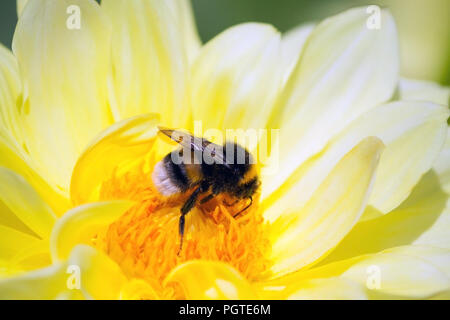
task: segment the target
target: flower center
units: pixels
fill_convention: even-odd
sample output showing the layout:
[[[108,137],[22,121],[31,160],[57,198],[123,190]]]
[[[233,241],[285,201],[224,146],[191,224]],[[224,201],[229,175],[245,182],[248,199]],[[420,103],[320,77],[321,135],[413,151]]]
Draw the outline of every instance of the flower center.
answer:
[[[115,174],[101,186],[100,200],[121,199],[132,199],[136,204],[110,225],[105,233],[99,236],[97,245],[120,265],[125,274],[131,278],[144,279],[161,298],[183,298],[182,293],[172,287],[163,286],[163,280],[174,267],[188,260],[199,259],[222,261],[234,267],[249,280],[256,280],[264,276],[269,268],[270,262],[267,258],[270,247],[265,225],[256,201],[254,201],[252,206],[236,218],[232,217],[248,203],[244,202],[229,206],[233,201],[222,194],[204,204],[196,206],[186,217],[186,224],[182,251],[177,255],[180,243],[178,228],[181,206],[191,192],[170,198],[160,196],[152,182],[150,170],[145,170],[143,165],[120,175]]]

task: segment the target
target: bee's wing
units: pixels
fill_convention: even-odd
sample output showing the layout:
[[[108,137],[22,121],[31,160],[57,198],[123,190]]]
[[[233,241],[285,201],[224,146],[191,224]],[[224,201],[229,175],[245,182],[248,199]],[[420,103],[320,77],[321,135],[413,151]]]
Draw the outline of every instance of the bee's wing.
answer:
[[[224,158],[223,151],[223,147],[213,143],[203,138],[196,137],[188,133],[181,131],[182,130],[171,129],[159,126],[158,128],[160,132],[161,132],[185,148],[188,148],[194,151],[199,151],[203,153],[207,147],[212,148],[210,151],[215,159],[228,168],[231,168],[226,162]]]

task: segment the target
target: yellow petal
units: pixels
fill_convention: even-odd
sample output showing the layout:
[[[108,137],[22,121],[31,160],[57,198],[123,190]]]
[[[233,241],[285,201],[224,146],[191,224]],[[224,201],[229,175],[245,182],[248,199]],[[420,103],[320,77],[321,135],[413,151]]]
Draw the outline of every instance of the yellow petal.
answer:
[[[20,220],[14,212],[10,210],[10,209],[6,204],[1,201],[0,202],[0,225],[2,225],[33,236],[38,237],[35,233]]]
[[[280,216],[271,226],[271,235],[273,243],[272,250],[272,257],[274,264],[271,269],[275,278],[287,273],[295,271],[314,262],[338,244],[341,239],[346,235],[356,222],[364,209],[373,180],[374,174],[383,145],[379,139],[370,137],[363,140],[341,159],[310,199],[304,206],[297,206],[292,203],[289,207],[281,200],[279,207],[276,201],[272,206],[273,210],[280,212]]]
[[[425,214],[429,213],[429,219],[433,216],[434,222],[428,224],[427,230],[423,232],[414,240],[413,244],[422,245],[427,245],[437,247],[450,249],[450,235],[448,231],[450,228],[450,128],[447,128],[447,138],[444,147],[441,151],[433,166],[433,170],[438,177],[433,182],[426,185],[425,191],[416,195],[412,192],[411,196],[412,200],[411,207],[417,207]],[[429,209],[437,206],[442,209],[440,216],[430,214],[435,212]]]
[[[450,251],[446,249],[415,247],[400,247],[387,250],[379,254],[372,255],[352,266],[341,275],[342,278],[349,279],[365,284],[372,280],[367,275],[375,276],[375,272],[379,273],[379,287],[368,285],[372,290],[393,295],[420,298],[427,297],[450,288],[450,279],[449,275],[450,265]]]
[[[145,280],[139,279],[132,279],[126,283],[121,289],[120,295],[120,299],[125,300],[155,300],[159,299],[159,297],[152,287]]]
[[[354,121],[340,134],[333,139],[325,150],[302,165],[289,179],[285,181],[281,188],[265,201],[270,202],[271,198],[277,198],[280,193],[286,198],[287,191],[291,194],[290,198],[301,204],[305,202],[339,159],[352,147],[366,136],[375,136],[381,139],[386,146],[386,150],[382,154],[376,176],[374,188],[371,194],[369,203],[382,213],[387,213],[400,204],[409,194],[422,175],[430,169],[443,145],[447,129],[446,119],[449,111],[444,107],[429,102],[407,101],[400,101],[379,106],[364,114]],[[269,177],[263,180],[263,185],[268,184],[272,181]],[[266,212],[268,217],[277,212]]]
[[[297,27],[289,31],[283,35],[281,47],[282,53],[281,63],[284,64],[283,86],[285,85],[293,71],[300,57],[303,48],[306,41],[314,28],[314,24],[305,24]]]
[[[39,194],[45,202],[51,206],[55,213],[61,214],[70,207],[68,198],[64,196],[61,190],[56,189],[43,179],[42,177],[31,164],[32,162],[26,153],[22,152],[11,142],[13,138],[0,130],[0,166],[9,168],[10,169],[24,177]]]
[[[444,143],[447,132],[446,120],[450,114],[448,108],[425,102],[397,102],[385,106],[376,111],[369,113],[355,125],[354,132],[364,132],[381,138],[387,147],[380,160],[380,165],[377,172],[375,185],[369,201],[370,205],[385,213],[389,212],[407,198],[412,189],[424,173],[428,171],[437,157]],[[397,127],[390,127],[393,122],[397,122]]]
[[[28,183],[28,182],[19,175],[8,169],[0,167],[0,200],[28,227],[41,238],[48,238],[54,223],[55,223],[56,217],[51,209]]]
[[[409,198],[398,208],[386,215],[358,223],[325,260],[320,263],[321,265],[365,254],[374,253],[394,247],[415,244],[421,244],[450,249],[450,235],[448,231],[450,224],[450,212],[447,205],[448,196],[441,188],[435,172],[429,171],[413,190]]]
[[[447,283],[450,289],[450,249],[438,248],[430,246],[418,245],[414,245],[410,246],[405,246],[393,248],[383,251],[387,252],[406,255],[414,257],[419,258],[434,266],[444,274],[445,274],[448,279]]]
[[[450,300],[450,290],[446,290],[446,291],[441,292],[429,298],[432,300]]]
[[[434,161],[433,168],[438,175],[442,188],[450,195],[450,127],[447,127],[447,133],[446,140],[444,146],[439,154],[438,158]]]
[[[444,208],[441,213],[438,217],[434,216],[437,219],[432,223],[428,222],[428,229],[420,234],[412,243],[419,245],[428,245],[437,247],[450,249],[450,236],[448,231],[450,228],[450,199],[447,194],[447,201]]]
[[[393,19],[389,13],[383,10],[381,14],[381,27],[378,31],[369,29],[366,24],[368,17],[365,7],[350,10],[325,20],[316,27],[308,38],[302,51],[300,59],[288,82],[274,111],[270,127],[281,129],[279,153],[275,153],[272,157],[283,155],[276,175],[267,176],[268,182],[263,185],[262,196],[265,197],[274,191],[306,160],[324,148],[329,139],[339,132],[353,120],[363,113],[391,97],[395,89],[398,75],[398,57],[396,28]]]
[[[79,267],[80,281],[81,290],[87,298],[105,300],[118,299],[120,295],[120,291],[122,287],[126,282],[126,278],[117,264],[109,258],[106,254],[86,245],[77,245],[72,251],[67,262],[67,266]]]
[[[450,93],[450,88],[442,86],[436,83],[429,81],[425,81],[409,79],[401,79],[399,83],[399,91],[400,99],[405,100],[413,100],[428,101],[447,106],[449,105]]]
[[[100,185],[106,178],[110,178],[114,169],[141,158],[150,151],[153,145],[156,136],[158,119],[156,115],[152,114],[146,114],[127,119],[112,125],[95,138],[79,158],[76,164],[72,175],[70,191],[72,202],[77,205],[98,199],[98,189]]]
[[[19,276],[3,279],[0,280],[0,299],[16,300],[20,300],[24,299],[28,300],[39,299],[54,299],[65,289],[65,281],[67,276],[66,271],[65,264],[61,263],[52,266],[23,274]]]
[[[29,271],[38,269],[46,267],[51,265],[51,261],[49,241],[47,240],[40,240],[42,241],[35,242],[31,245],[29,245],[16,252],[9,262],[9,267],[14,270],[25,271]]]
[[[255,285],[263,299],[274,300],[285,300],[287,299],[296,300],[362,300],[368,298],[366,288],[362,285],[354,281],[347,279],[343,279],[336,276],[331,276],[327,278],[321,278],[317,275],[314,275],[309,278],[303,276],[304,272],[296,272],[289,275],[273,280],[256,283]],[[321,276],[328,276],[322,273]],[[311,274],[311,272],[306,273]]]
[[[17,276],[0,280],[0,299],[61,299],[74,298],[79,299],[85,297],[91,299],[115,299],[119,298],[120,290],[127,280],[116,263],[103,253],[91,247],[84,245],[78,245],[72,251],[67,261],[58,263],[49,267],[30,272]]]
[[[69,211],[62,217],[58,220],[53,229],[50,240],[50,249],[53,261],[67,258],[74,246],[81,243],[88,244],[92,244],[96,235],[126,211],[132,204],[130,201],[118,201],[113,201],[92,203],[76,207]]]
[[[184,293],[186,299],[207,300],[211,299],[216,300],[230,299],[234,300],[249,299],[256,299],[257,297],[250,284],[236,270],[222,262],[218,262],[195,260],[182,264],[177,267],[169,274],[165,280],[166,284],[175,283],[181,287]]]
[[[61,291],[55,298],[55,300],[86,300],[86,298],[80,290],[63,290],[65,291]]]
[[[16,253],[25,248],[28,248],[36,244],[41,241],[39,239],[33,236],[19,231],[2,225],[0,225],[0,260],[6,261],[12,258]]]
[[[272,26],[254,23],[246,23],[228,29],[214,38],[203,47],[192,67],[192,104],[194,120],[202,120],[203,130],[211,128],[220,129],[262,129],[266,127],[267,121],[281,84],[282,71],[279,67],[280,59],[280,35]]]
[[[330,278],[328,279],[315,279],[302,282],[298,285],[298,289],[288,295],[286,299],[295,300],[363,300],[368,298],[365,292],[365,288],[356,282],[346,279]]]
[[[189,62],[193,62],[201,48],[201,42],[198,33],[190,0],[173,0],[167,2],[171,5],[173,5],[175,12],[178,16],[181,26],[182,32],[184,33],[183,38],[184,44],[187,54]]]
[[[103,0],[102,7],[111,20],[113,27],[112,48],[113,70],[113,90],[114,98],[112,102],[113,111],[116,118],[125,118],[144,113],[153,112],[160,113],[162,122],[167,126],[178,127],[185,127],[190,115],[189,104],[187,92],[188,68],[188,55],[185,41],[185,26],[189,23],[186,19],[188,13],[181,14],[181,10],[186,10],[189,6],[169,1],[151,0],[147,1],[135,0]]]
[[[17,15],[19,18],[24,8],[28,1],[29,0],[16,0]]]
[[[282,295],[284,293],[289,293],[298,288],[299,284],[310,281],[314,279],[337,278],[354,281],[365,287],[369,298],[423,298],[430,297],[450,288],[449,268],[450,258],[450,250],[423,246],[402,246],[383,251],[379,253],[360,256],[328,264],[302,272],[297,272],[260,285],[263,290],[267,291],[265,295],[272,294]],[[279,288],[279,292],[273,293],[274,288]]]
[[[22,123],[20,118],[19,107],[22,102],[22,86],[16,59],[10,51],[0,44],[0,153],[2,156],[0,159],[0,165],[12,169],[27,179],[36,190],[57,212],[64,211],[67,205],[67,200],[61,198],[60,191],[51,189],[45,181],[32,169],[33,163],[26,151],[26,147],[24,143]]]
[[[16,57],[7,49],[0,44],[0,153],[2,156],[0,159],[0,166],[7,167],[22,175],[28,181],[44,200],[49,203],[51,207],[59,212],[65,210],[67,206],[67,200],[62,198],[58,191],[51,188],[36,172],[33,168],[33,162],[27,153],[23,136],[23,128],[18,106],[22,104],[22,87]]]
[[[34,0],[27,4],[18,21],[13,40],[13,50],[18,60],[24,87],[23,104],[19,106],[24,125],[24,136],[26,140],[26,146],[39,172],[55,186],[68,192],[71,172],[78,156],[89,141],[112,121],[107,98],[107,79],[110,63],[110,41],[111,27],[95,1],[79,0]]]
[[[21,149],[23,144],[22,130],[19,115],[19,110],[16,105],[20,103],[22,87],[16,58],[13,55],[7,48],[0,44],[0,130],[5,130],[9,136],[10,134],[12,144]]]

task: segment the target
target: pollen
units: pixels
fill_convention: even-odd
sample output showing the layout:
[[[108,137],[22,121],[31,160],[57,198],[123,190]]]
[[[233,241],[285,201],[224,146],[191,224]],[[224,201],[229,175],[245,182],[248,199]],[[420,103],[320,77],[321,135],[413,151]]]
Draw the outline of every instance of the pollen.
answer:
[[[110,225],[104,233],[98,236],[96,245],[113,259],[130,279],[144,279],[162,299],[183,298],[181,290],[174,286],[164,286],[164,279],[173,268],[184,262],[195,259],[222,261],[240,271],[243,276],[252,281],[265,277],[270,267],[269,253],[270,247],[266,226],[257,205],[258,201],[254,201],[252,206],[236,218],[232,216],[245,206],[245,202],[229,206],[230,201],[222,195],[204,204],[196,206],[186,217],[186,225],[182,251],[177,255],[180,243],[178,231],[178,223],[180,215],[180,208],[189,194],[167,198],[159,194],[151,180],[151,170],[145,170],[145,165],[141,165],[123,174],[114,173],[101,187],[100,196],[101,200],[126,199],[132,200],[136,203],[117,220]]]

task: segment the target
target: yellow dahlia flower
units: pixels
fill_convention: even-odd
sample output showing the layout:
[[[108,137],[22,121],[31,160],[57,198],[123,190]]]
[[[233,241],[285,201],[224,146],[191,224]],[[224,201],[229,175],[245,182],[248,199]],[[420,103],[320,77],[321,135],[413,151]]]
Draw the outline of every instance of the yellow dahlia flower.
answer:
[[[283,299],[450,298],[450,141],[447,123],[449,90],[432,83],[399,78],[396,26],[389,12],[382,9],[380,28],[368,28],[366,8],[352,9],[314,25],[303,26],[282,35],[269,25],[248,22],[226,30],[204,45],[199,43],[189,3],[183,0],[102,0],[101,5],[89,0],[37,0],[17,2],[19,18],[11,51],[0,48],[0,298],[189,299]],[[280,129],[267,163],[260,163],[262,187],[250,210],[235,220],[220,200],[198,206],[187,216],[184,249],[177,257],[180,201],[161,197],[151,182],[152,167],[173,147],[156,136],[157,124],[193,130],[195,121],[201,121],[204,129]],[[276,163],[276,173],[264,174],[263,168]]]

